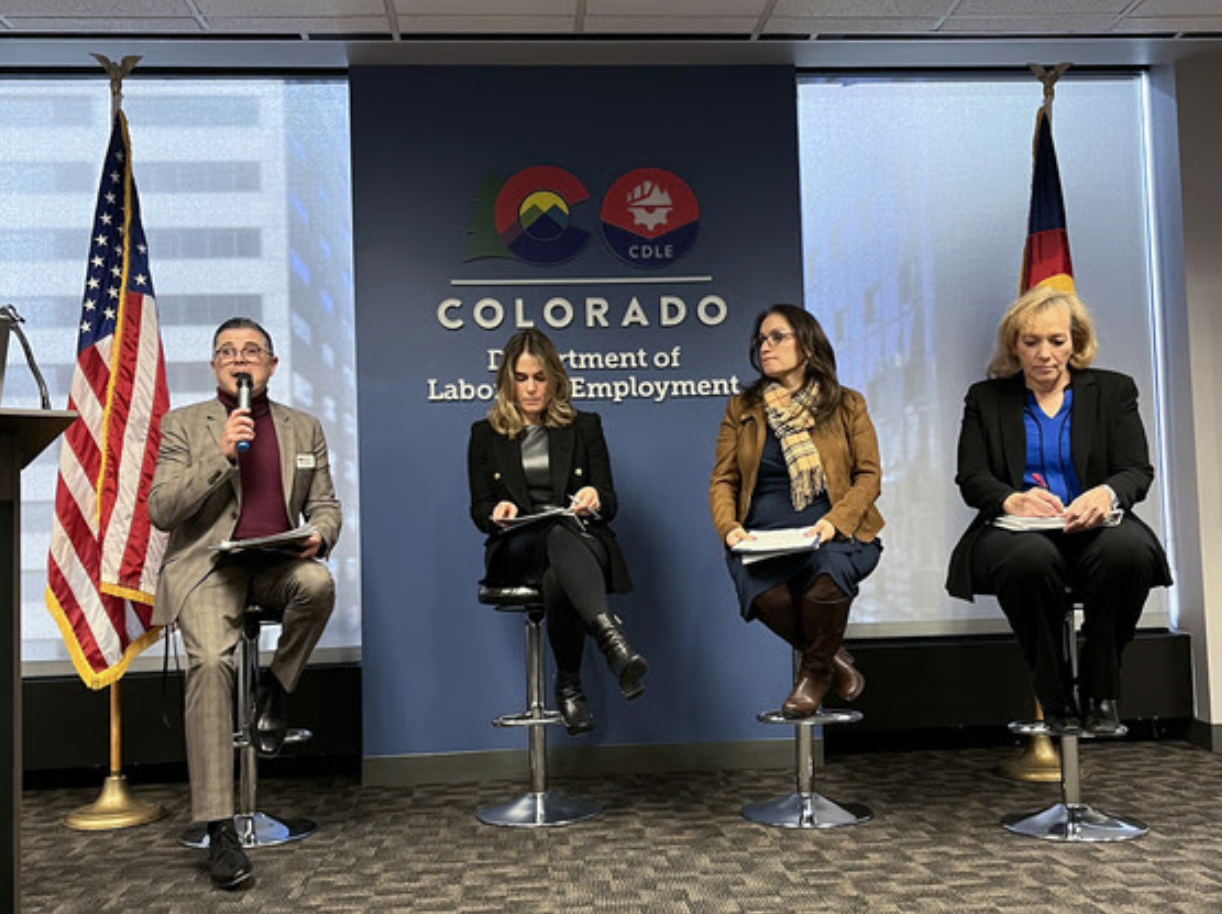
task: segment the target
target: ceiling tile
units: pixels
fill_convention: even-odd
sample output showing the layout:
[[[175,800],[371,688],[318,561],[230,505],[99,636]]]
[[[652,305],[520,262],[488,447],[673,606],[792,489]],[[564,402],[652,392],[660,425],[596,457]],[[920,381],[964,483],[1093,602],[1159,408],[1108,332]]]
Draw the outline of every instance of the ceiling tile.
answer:
[[[936,34],[936,29],[942,21],[940,17],[918,18],[914,17],[896,18],[830,17],[773,17],[767,24],[763,34],[783,35],[788,34],[916,34],[927,33]]]
[[[15,27],[8,34],[19,31],[52,32],[68,34],[83,33],[189,33],[197,38],[203,32],[194,18],[186,17],[153,17],[131,18],[108,17],[104,18],[76,17],[35,17],[6,15],[6,19]]]
[[[946,21],[942,27],[941,32],[990,34],[999,33],[1024,34],[1098,34],[1110,31],[1117,22],[1116,16],[1104,15],[1052,15],[1017,17],[954,16]]]
[[[1107,14],[1120,15],[1134,0],[1066,0],[963,0],[953,12],[953,18],[981,16],[1016,17],[1036,16],[1059,17],[1073,17],[1092,14]]]
[[[103,23],[109,17],[130,17],[191,18],[186,5],[180,0],[54,0],[0,0],[0,13],[8,17],[39,17],[48,21],[59,19],[90,20]]]
[[[575,16],[577,8],[577,0],[513,0],[512,4],[501,0],[395,0],[395,7],[400,14],[440,16],[489,16],[507,20],[523,16]]]
[[[302,17],[338,18],[347,16],[380,15],[385,21],[386,13],[384,0],[194,0],[204,18],[221,17],[237,18],[246,17],[262,17],[279,18]]]
[[[1216,14],[1212,16],[1170,17],[1126,17],[1116,27],[1115,31],[1129,34],[1183,32],[1187,33],[1222,32],[1222,15]]]
[[[748,35],[754,30],[757,20],[750,17],[734,18],[681,17],[626,16],[587,16],[585,20],[585,31],[589,33],[646,34],[729,34]]]
[[[391,34],[386,16],[302,17],[231,17],[215,16],[207,19],[210,32],[259,34],[266,33],[289,34]]]
[[[480,34],[492,35],[572,33],[574,29],[573,16],[554,16],[430,15],[417,16],[399,15],[399,28],[402,34]]]
[[[669,18],[695,17],[718,19],[757,19],[768,5],[766,0],[587,0],[586,17],[646,17]]]
[[[955,0],[778,0],[772,17],[841,17],[845,18],[868,17],[881,17],[903,19],[926,17],[942,17],[955,6]]]
[[[1217,17],[1222,14],[1222,2],[1218,0],[1143,0],[1128,16],[1142,18],[1156,16],[1170,17],[1209,16]]]

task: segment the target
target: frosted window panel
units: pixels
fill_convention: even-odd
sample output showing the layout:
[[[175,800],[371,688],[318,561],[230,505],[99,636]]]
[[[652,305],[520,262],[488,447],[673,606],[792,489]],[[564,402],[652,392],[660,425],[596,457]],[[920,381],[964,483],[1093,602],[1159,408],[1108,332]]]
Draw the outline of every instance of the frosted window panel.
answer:
[[[317,389],[328,393],[324,415],[338,492],[345,506],[345,531],[329,562],[337,580],[337,605],[319,656],[354,657],[360,641],[359,518],[347,86],[344,80],[220,79],[139,79],[126,83],[124,98],[162,328],[172,406],[186,405],[215,395],[215,380],[209,366],[212,332],[221,321],[236,315],[254,317],[272,333],[280,363],[271,393],[283,402],[307,408]],[[104,78],[54,80],[0,79],[0,294],[18,308],[49,385],[53,406],[65,406],[72,372],[90,232],[102,159],[109,134],[110,97]],[[59,447],[53,447],[23,474],[22,539],[22,654],[27,676],[67,672],[66,649],[42,599]],[[3,406],[34,407],[38,396],[15,344],[10,348]],[[159,650],[150,650],[133,668],[159,668]]]
[[[948,597],[943,584],[950,551],[974,514],[963,504],[953,480],[963,397],[969,384],[983,377],[999,318],[1017,293],[1029,204],[1034,118],[1042,98],[1042,85],[1032,77],[930,77],[802,78],[798,90],[806,306],[822,321],[836,349],[842,382],[865,393],[880,439],[884,468],[884,558],[853,609],[853,634],[937,634],[1008,629],[994,600],[981,597],[973,604]],[[1142,75],[1079,76],[1070,71],[1057,85],[1053,122],[1077,287],[1097,318],[1101,345],[1096,365],[1126,371],[1137,380],[1152,455],[1157,455],[1148,198],[1145,182],[1145,112]],[[1166,625],[1166,591],[1153,591],[1142,625]],[[1138,512],[1162,535],[1158,481]]]

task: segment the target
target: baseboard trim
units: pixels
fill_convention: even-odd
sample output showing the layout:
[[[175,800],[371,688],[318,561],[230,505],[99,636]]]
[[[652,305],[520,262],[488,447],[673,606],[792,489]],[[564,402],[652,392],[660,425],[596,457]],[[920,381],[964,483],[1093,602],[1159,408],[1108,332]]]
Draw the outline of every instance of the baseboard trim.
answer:
[[[1193,718],[1189,724],[1187,738],[1192,744],[1216,753],[1222,754],[1222,724],[1212,724],[1206,721]]]
[[[635,773],[659,773],[679,771],[717,771],[768,768],[791,768],[794,763],[794,744],[791,738],[764,740],[710,743],[608,746],[556,746],[548,750],[548,775],[586,777],[631,771]],[[528,777],[526,750],[486,751],[368,757],[363,760],[363,783],[373,786],[408,787],[427,784],[467,783],[486,780],[519,779]]]

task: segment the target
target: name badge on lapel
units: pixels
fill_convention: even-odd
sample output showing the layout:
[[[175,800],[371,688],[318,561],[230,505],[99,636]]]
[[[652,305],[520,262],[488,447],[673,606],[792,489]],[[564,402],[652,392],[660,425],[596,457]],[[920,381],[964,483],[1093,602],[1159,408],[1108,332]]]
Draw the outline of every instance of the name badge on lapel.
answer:
[[[308,453],[300,453],[296,455],[296,469],[316,469],[316,458],[314,454]]]

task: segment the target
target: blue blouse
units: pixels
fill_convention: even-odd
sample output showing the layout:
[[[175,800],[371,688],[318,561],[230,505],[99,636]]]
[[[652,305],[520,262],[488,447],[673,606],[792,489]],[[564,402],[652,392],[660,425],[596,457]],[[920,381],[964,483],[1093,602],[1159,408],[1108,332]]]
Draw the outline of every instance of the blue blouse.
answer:
[[[1071,388],[1066,388],[1061,406],[1057,413],[1050,417],[1039,407],[1032,392],[1027,392],[1024,401],[1024,420],[1026,447],[1023,481],[1027,487],[1038,486],[1046,488],[1058,496],[1066,506],[1082,492],[1071,458],[1071,435],[1073,392]]]

